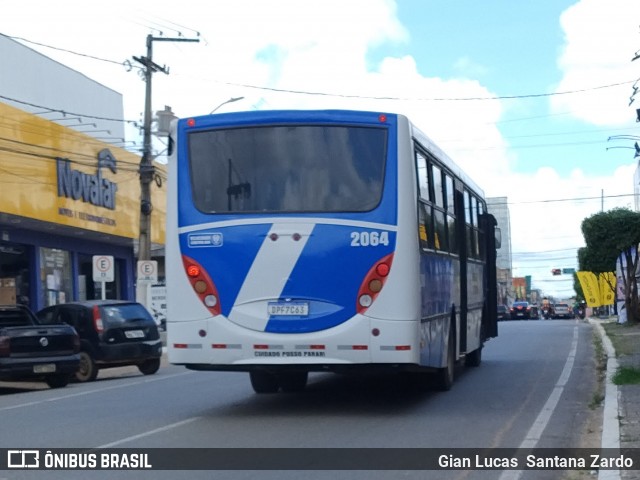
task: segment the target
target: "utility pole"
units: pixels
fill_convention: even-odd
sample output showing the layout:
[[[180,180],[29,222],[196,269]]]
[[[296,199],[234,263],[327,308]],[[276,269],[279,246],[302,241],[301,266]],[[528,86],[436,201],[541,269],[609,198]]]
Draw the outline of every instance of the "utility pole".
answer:
[[[140,184],[140,221],[138,251],[138,262],[151,260],[151,215],[153,208],[151,197],[151,183],[154,179],[155,173],[155,168],[153,164],[151,128],[152,118],[152,75],[156,72],[169,73],[168,67],[155,64],[152,59],[154,41],[189,42],[199,42],[199,39],[155,37],[149,33],[146,40],[147,53],[145,57],[133,57],[133,59],[144,67],[143,73],[146,85],[143,133],[143,150],[139,168]],[[136,276],[136,300],[148,308],[150,300],[150,282],[140,281]]]
[[[144,67],[144,80],[146,84],[144,117],[143,134],[143,148],[139,171],[141,192],[139,244],[138,249],[138,260],[151,260],[151,214],[153,207],[151,200],[151,190],[150,185],[154,178],[155,170],[153,163],[151,132],[152,114],[152,75],[157,71],[168,75],[169,71],[166,66],[160,66],[152,61],[153,41],[174,42],[199,42],[199,39],[155,37],[149,33],[146,40],[147,52],[146,57],[133,57],[133,59]]]

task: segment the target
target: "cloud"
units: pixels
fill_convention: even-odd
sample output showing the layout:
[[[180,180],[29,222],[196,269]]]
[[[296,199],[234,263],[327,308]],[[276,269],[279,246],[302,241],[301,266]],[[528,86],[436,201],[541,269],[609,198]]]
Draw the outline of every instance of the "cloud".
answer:
[[[565,44],[557,63],[563,75],[556,89],[557,93],[632,81],[640,77],[640,59],[632,63],[634,52],[640,48],[640,38],[638,24],[640,16],[640,3],[635,0],[612,0],[605,2],[598,0],[581,0],[561,14],[560,20],[565,36]],[[635,118],[635,111],[628,106],[628,98],[632,93],[631,83],[622,86],[595,90],[588,94],[572,95],[560,95],[552,98],[551,104],[554,111],[571,111],[574,116],[589,123],[597,125],[621,125],[627,123],[630,118]]]
[[[450,61],[457,76],[424,75],[409,51],[410,33],[398,18],[396,2],[389,0],[235,0],[191,1],[186,9],[169,0],[90,2],[83,0],[66,0],[64,9],[58,3],[41,0],[23,0],[3,5],[0,28],[3,33],[122,62],[146,54],[146,35],[183,38],[199,38],[199,43],[153,42],[153,61],[170,69],[170,75],[153,74],[153,111],[169,105],[178,116],[204,115],[231,97],[245,97],[240,101],[224,105],[218,112],[259,109],[314,108],[350,108],[405,113],[491,196],[508,196],[512,220],[513,252],[541,252],[534,263],[513,258],[519,274],[530,273],[532,265],[546,272],[551,252],[558,250],[570,267],[575,265],[575,248],[581,245],[580,221],[601,208],[599,196],[604,191],[604,209],[632,204],[629,197],[611,197],[632,192],[634,165],[624,166],[603,177],[594,177],[586,167],[562,178],[552,166],[527,174],[518,173],[519,157],[497,127],[507,113],[526,106],[524,102],[502,101],[484,82],[485,67],[463,53]],[[640,46],[638,25],[640,3],[635,0],[581,0],[565,11],[559,20],[565,33],[564,45],[559,48],[558,67],[562,76],[555,88],[558,93],[633,80],[640,76],[640,61],[629,61]],[[548,103],[549,113],[566,113],[595,126],[635,125],[635,105],[628,107],[631,84],[584,93],[552,96]],[[37,46],[31,47],[123,94],[126,119],[141,120],[144,106],[144,85],[137,73],[120,66]],[[391,45],[407,52],[372,63],[370,53],[374,48]],[[564,151],[549,157],[550,166],[562,161]],[[442,101],[469,97],[492,98],[480,101]],[[592,198],[574,202],[547,202],[556,199]],[[316,91],[335,95],[311,95]]]

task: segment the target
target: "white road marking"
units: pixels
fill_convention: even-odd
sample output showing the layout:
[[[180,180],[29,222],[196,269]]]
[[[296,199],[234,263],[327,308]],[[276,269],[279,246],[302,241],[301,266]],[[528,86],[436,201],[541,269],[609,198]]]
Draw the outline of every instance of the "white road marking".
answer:
[[[94,449],[100,449],[111,448],[122,444],[159,433],[185,425],[193,422],[200,419],[200,417],[194,417],[182,421],[171,424],[152,430],[128,437],[109,443],[96,447]]]
[[[28,402],[10,406],[0,407],[0,412],[5,411],[48,403],[71,398],[84,396],[116,389],[124,388],[144,383],[150,383],[193,373],[195,372],[190,371],[167,375],[142,380],[142,378],[134,382],[129,382],[125,384],[114,385],[106,387],[63,395],[36,401]]]
[[[525,438],[518,448],[521,449],[532,449],[536,447],[556,407],[563,392],[572,370],[575,360],[578,342],[578,327],[574,325],[572,345],[563,369],[557,382],[554,388],[525,437]],[[500,475],[499,480],[519,480],[523,473],[523,470],[506,470]]]

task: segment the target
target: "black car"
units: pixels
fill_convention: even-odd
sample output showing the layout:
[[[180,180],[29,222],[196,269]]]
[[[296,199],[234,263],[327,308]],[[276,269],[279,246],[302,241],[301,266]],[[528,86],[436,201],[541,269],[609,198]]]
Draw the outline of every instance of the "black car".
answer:
[[[517,301],[512,304],[510,311],[511,315],[511,319],[515,320],[518,319],[527,319],[534,318],[532,315],[532,306],[528,302],[524,301]]]
[[[78,370],[80,361],[79,357],[80,343],[79,336],[71,326],[65,325],[40,325],[32,311],[24,305],[0,305],[0,380],[16,381],[27,380],[43,380],[52,388],[58,388],[66,386],[74,373]]]
[[[499,321],[506,320],[510,319],[510,312],[507,306],[505,305],[498,305],[497,308],[497,320]]]
[[[80,336],[80,366],[76,374],[76,380],[83,382],[95,380],[99,369],[131,365],[136,365],[143,374],[148,375],[156,373],[160,366],[162,351],[162,343],[156,323],[146,308],[140,303],[128,301],[108,300],[91,300],[93,301],[73,302],[47,307],[36,313],[41,324],[56,324],[65,323],[74,327]]]

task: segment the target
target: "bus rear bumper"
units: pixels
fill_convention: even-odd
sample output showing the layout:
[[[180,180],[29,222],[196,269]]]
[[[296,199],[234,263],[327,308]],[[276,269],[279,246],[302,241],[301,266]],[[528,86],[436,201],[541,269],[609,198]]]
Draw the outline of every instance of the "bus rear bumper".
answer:
[[[394,320],[381,320],[358,315],[342,325],[318,332],[295,334],[280,334],[252,331],[234,324],[222,316],[196,321],[169,322],[167,326],[169,360],[172,364],[183,365],[196,370],[214,370],[249,371],[257,368],[299,365],[308,371],[334,371],[353,367],[363,368],[369,365],[394,365],[393,369],[398,369],[397,365],[404,365],[403,369],[419,366],[421,357],[419,328],[416,321]]]

